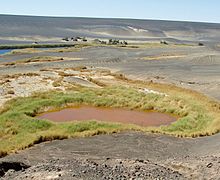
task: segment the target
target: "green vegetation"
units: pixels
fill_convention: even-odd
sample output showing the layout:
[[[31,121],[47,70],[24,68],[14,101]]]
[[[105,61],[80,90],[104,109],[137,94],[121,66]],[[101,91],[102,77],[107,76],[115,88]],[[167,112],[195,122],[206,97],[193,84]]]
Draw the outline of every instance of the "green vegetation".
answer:
[[[119,132],[125,130],[136,130],[150,132],[154,132],[183,136],[194,137],[213,134],[219,132],[220,128],[220,105],[199,94],[192,91],[182,89],[167,85],[152,84],[148,84],[147,86],[153,89],[162,89],[168,96],[153,94],[146,94],[134,88],[123,87],[109,86],[102,88],[91,88],[75,87],[67,92],[61,92],[57,91],[35,94],[31,97],[19,98],[7,102],[1,111],[0,118],[0,156],[3,156],[11,152],[28,147],[41,142],[56,139],[62,139],[71,137],[88,136],[105,133]],[[115,107],[144,110],[154,110],[160,112],[170,113],[179,117],[179,120],[169,126],[153,127],[141,127],[133,125],[103,123],[94,121],[67,123],[54,123],[44,120],[40,120],[35,117],[38,113],[44,112],[48,110],[54,110],[80,104],[107,107]],[[145,84],[137,81],[135,87],[144,85]]]
[[[18,49],[33,48],[52,48],[67,47],[73,47],[76,45],[74,44],[26,44],[22,45],[0,45],[0,49]]]
[[[168,42],[164,41],[165,40],[161,40],[160,43],[163,44],[168,45]]]
[[[109,39],[108,41],[108,45],[124,45],[124,46],[128,45],[128,42],[124,40],[122,41],[115,39]]]
[[[45,49],[40,49],[40,47],[25,47],[24,49],[22,45],[22,48],[19,46],[13,50],[3,55],[16,54],[31,54],[35,53],[50,52],[58,53],[67,52],[73,52],[80,51],[80,49],[85,47],[92,46],[92,44],[77,44],[69,46],[52,47],[45,47]],[[8,49],[13,49],[10,45],[10,48]],[[1,45],[0,48],[1,50]],[[4,45],[3,47],[5,47]]]

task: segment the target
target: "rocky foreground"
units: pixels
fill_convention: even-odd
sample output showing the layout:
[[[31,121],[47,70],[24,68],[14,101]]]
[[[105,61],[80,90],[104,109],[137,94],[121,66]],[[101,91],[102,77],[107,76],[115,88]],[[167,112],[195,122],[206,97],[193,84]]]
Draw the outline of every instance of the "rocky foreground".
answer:
[[[11,170],[7,171],[3,178],[4,179],[50,179],[107,179],[140,179],[185,179],[183,175],[178,172],[166,167],[153,163],[148,160],[128,160],[105,158],[107,159],[92,160],[80,158],[74,158],[70,160],[55,159],[48,162],[42,163],[32,167],[18,171]]]
[[[0,160],[0,173],[1,179],[76,179],[216,179],[220,179],[220,154],[219,150],[220,144],[218,140],[219,135],[197,139],[181,139],[167,136],[149,135],[133,132],[128,132],[112,135],[103,135],[87,138],[83,138],[71,139],[40,144],[16,154],[5,157]],[[201,145],[206,142],[206,146]]]

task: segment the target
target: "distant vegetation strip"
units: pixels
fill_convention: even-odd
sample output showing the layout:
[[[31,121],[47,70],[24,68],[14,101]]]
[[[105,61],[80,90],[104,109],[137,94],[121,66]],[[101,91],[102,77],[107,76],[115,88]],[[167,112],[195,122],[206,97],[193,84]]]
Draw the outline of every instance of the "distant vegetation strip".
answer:
[[[152,42],[136,43],[130,43],[128,44],[127,42],[117,43],[99,43],[95,41],[91,42],[87,42],[79,43],[81,42],[75,43],[69,43],[51,44],[24,44],[6,45],[0,45],[0,50],[9,49],[18,49],[37,48],[60,48],[71,47],[80,48],[94,46],[111,46],[121,48],[130,48],[134,49],[139,48],[146,48],[165,47],[169,45],[170,46],[178,47],[191,46],[195,46],[197,45],[189,44],[168,44]]]
[[[52,48],[67,47],[73,47],[77,45],[75,44],[66,44],[62,43],[64,44],[34,44],[18,45],[0,45],[0,49],[18,49],[33,48]]]

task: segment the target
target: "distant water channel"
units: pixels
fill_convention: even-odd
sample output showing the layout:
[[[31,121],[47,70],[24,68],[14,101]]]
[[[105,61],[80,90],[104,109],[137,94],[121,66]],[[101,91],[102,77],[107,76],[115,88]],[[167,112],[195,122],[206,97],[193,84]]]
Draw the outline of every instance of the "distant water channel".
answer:
[[[0,49],[0,55],[7,53],[12,51],[14,49]]]

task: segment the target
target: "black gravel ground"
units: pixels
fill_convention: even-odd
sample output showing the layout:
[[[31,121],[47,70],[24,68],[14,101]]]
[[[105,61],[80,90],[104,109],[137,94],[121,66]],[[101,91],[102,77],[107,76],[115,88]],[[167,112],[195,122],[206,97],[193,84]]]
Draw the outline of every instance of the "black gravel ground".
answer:
[[[86,138],[80,138],[63,140],[40,144],[28,149],[15,154],[10,155],[4,158],[0,159],[0,177],[5,180],[18,179],[44,179],[92,179],[140,179],[138,180],[147,179],[211,179],[216,180],[220,179],[220,151],[219,134],[214,136],[195,139],[183,139],[160,135],[146,134],[134,132],[125,132],[123,133],[108,135],[103,135]]]
[[[211,47],[201,47],[197,46],[193,47],[189,46],[182,46],[176,47],[168,46],[166,47],[158,47],[142,49],[141,48],[137,49],[117,48],[111,47],[92,47],[83,49],[78,52],[50,53],[49,52],[29,54],[19,54],[0,57],[0,75],[19,73],[38,72],[42,69],[49,68],[70,68],[78,66],[86,66],[101,67],[109,69],[113,71],[117,71],[124,74],[128,77],[134,79],[139,79],[147,81],[152,81],[162,83],[168,83],[202,92],[203,93],[216,99],[220,100],[220,95],[219,91],[220,85],[220,49],[216,49]],[[1,66],[1,63],[10,62],[20,59],[29,58],[34,56],[53,56],[73,58],[83,58],[80,60],[67,60],[56,62],[33,63],[8,66]],[[143,57],[159,56],[164,54],[183,55],[183,57],[157,60],[142,60]]]

